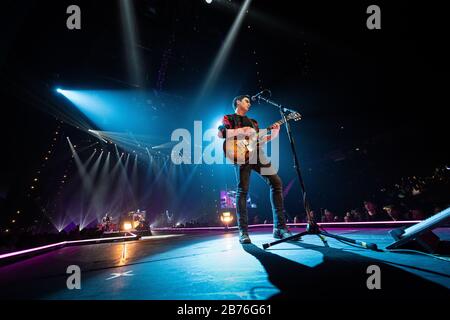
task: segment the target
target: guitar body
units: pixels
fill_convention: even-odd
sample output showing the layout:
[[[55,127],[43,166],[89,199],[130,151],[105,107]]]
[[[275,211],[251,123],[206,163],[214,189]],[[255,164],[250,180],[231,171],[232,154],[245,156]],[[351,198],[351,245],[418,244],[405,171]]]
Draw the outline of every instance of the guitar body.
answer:
[[[252,137],[243,137],[245,138],[232,137],[225,140],[223,144],[223,150],[226,157],[228,159],[235,164],[248,164],[253,157],[257,155],[257,134]]]

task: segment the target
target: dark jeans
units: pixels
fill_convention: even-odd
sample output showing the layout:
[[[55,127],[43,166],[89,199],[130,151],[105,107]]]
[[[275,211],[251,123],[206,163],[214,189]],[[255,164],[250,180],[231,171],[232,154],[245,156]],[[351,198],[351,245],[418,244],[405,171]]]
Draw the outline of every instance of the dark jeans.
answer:
[[[251,173],[252,170],[256,171],[270,187],[270,198],[272,210],[274,228],[285,228],[286,224],[283,212],[282,182],[280,178],[277,174],[269,175],[261,175],[261,167],[264,165],[258,164],[235,165],[237,184],[237,192],[236,201],[238,226],[240,230],[244,230],[247,231],[248,227],[248,218],[247,205],[246,205]]]

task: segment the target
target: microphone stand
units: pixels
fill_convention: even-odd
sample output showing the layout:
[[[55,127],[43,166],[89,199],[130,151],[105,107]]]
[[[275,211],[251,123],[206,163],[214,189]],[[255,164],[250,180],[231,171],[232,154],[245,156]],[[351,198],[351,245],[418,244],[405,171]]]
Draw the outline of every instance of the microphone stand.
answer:
[[[307,224],[306,231],[269,243],[264,243],[263,248],[265,249],[283,242],[299,240],[302,236],[310,234],[311,235],[316,235],[321,239],[325,246],[328,246],[326,237],[334,238],[340,241],[346,242],[359,245],[367,249],[378,250],[377,245],[372,243],[368,243],[332,234],[320,229],[318,224],[317,224],[311,211],[311,208],[302,176],[296,150],[294,138],[292,134],[290,123],[286,118],[286,113],[297,112],[297,111],[287,108],[267,98],[263,98],[261,94],[256,98],[265,102],[278,108],[281,115],[284,120],[284,122],[289,140],[294,160],[294,165],[301,188],[304,207],[306,212],[308,222]]]

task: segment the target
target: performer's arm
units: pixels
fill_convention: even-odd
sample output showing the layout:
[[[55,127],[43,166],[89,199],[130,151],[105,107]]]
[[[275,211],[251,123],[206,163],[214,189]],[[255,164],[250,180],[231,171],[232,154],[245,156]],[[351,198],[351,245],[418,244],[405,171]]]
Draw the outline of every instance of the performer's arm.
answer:
[[[222,120],[222,124],[218,127],[218,137],[221,138],[226,138],[226,131],[231,129],[232,126],[230,121],[226,115],[225,115]]]
[[[266,135],[260,139],[263,141],[261,142],[265,143],[270,141],[274,139],[279,135],[280,125],[277,124],[271,127],[271,133]]]

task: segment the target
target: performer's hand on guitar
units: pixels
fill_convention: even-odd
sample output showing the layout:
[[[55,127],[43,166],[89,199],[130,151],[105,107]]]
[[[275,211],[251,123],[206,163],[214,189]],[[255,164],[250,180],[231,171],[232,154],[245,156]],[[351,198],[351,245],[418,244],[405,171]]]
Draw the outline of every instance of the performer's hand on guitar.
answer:
[[[269,128],[272,130],[279,130],[280,128],[280,124],[277,123],[273,125]]]

